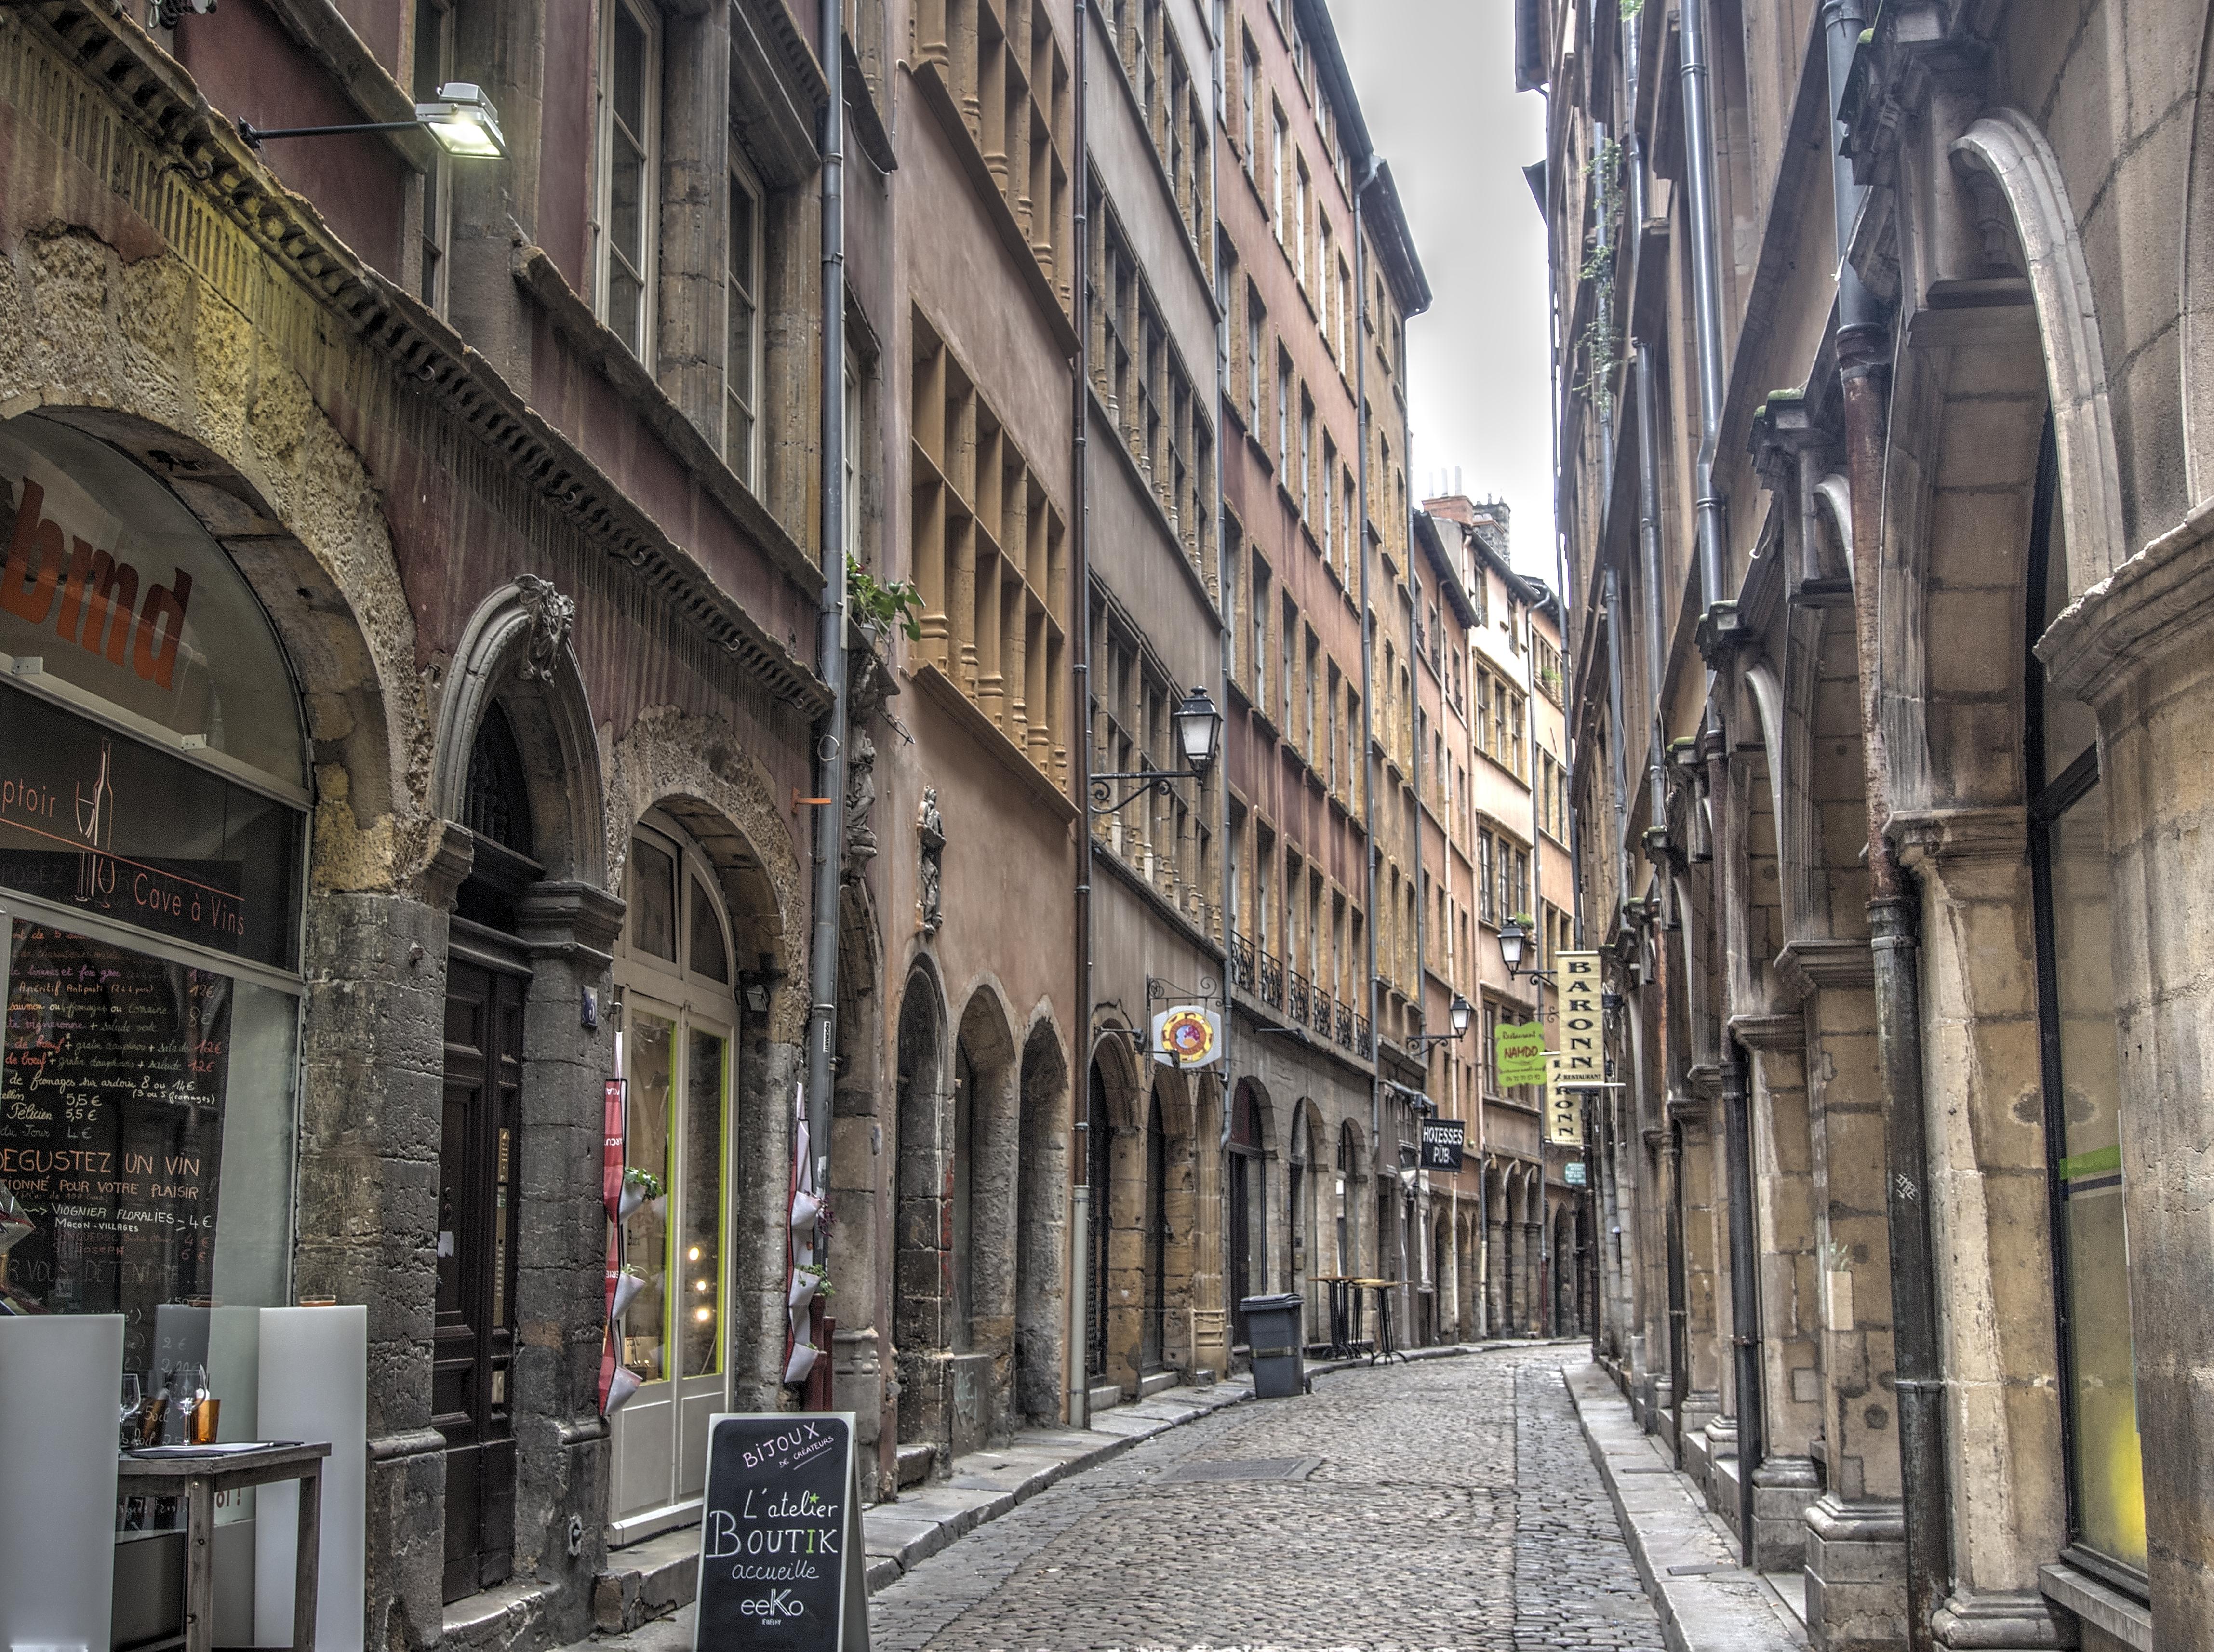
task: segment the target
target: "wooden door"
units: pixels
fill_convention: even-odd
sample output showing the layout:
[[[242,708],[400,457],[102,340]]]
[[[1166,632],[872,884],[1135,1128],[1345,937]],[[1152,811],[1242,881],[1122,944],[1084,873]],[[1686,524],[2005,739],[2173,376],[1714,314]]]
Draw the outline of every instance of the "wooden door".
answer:
[[[440,1160],[433,1421],[447,1441],[443,1598],[449,1602],[505,1580],[513,1567],[516,1464],[511,1424],[511,1367],[514,1351],[515,1215],[519,1178],[519,1107],[525,980],[455,959],[450,965],[444,1035],[444,1093]]]

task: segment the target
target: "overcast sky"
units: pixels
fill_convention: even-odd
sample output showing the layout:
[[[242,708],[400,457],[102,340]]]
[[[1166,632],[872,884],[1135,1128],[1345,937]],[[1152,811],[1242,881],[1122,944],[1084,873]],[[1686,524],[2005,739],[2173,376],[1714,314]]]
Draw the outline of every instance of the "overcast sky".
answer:
[[[1544,156],[1544,103],[1540,94],[1514,92],[1512,0],[1331,0],[1330,9],[1373,139],[1393,174],[1434,299],[1428,314],[1410,323],[1409,363],[1413,430],[1410,492],[1420,499],[1459,466],[1464,491],[1473,498],[1503,497],[1513,509],[1513,547],[1517,567],[1551,581],[1553,571],[1547,285],[1544,225],[1520,168]]]

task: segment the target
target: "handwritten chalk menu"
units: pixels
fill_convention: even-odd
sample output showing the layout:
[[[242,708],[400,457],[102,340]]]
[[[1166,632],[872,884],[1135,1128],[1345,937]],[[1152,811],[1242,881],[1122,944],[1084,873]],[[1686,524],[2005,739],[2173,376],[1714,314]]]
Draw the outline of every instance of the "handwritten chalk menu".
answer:
[[[718,1414],[710,1427],[695,1624],[694,1652],[719,1652],[736,1648],[792,1649],[794,1652],[867,1652],[865,1568],[851,1413]]]
[[[18,921],[14,927],[0,1084],[0,1180],[34,1227],[0,1257],[0,1309],[36,1312],[121,1312],[125,1318],[125,1369],[148,1368],[156,1305],[207,1298],[211,1286],[230,1014],[230,981],[106,943]]]

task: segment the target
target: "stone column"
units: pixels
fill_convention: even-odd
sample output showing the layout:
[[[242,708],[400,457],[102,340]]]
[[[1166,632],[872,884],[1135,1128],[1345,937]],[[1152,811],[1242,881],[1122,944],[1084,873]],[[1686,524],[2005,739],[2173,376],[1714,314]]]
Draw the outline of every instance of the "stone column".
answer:
[[[1795,941],[1785,949],[1779,973],[1789,991],[1803,994],[1807,1053],[1808,1107],[1820,1284],[1822,1431],[1817,1443],[1827,1490],[1807,1511],[1806,1576],[1810,1640],[1826,1652],[1891,1652],[1905,1635],[1905,1556],[1898,1444],[1890,1388],[1893,1354],[1885,1174],[1885,1105],[1876,1052],[1872,960],[1865,938]]]
[[[1697,1096],[1682,1096],[1671,1101],[1671,1112],[1683,1127],[1679,1170],[1685,1281],[1685,1361],[1688,1386],[1680,1406],[1682,1469],[1704,1487],[1712,1452],[1707,1431],[1722,1410],[1723,1359],[1718,1329],[1725,1306],[1720,1297],[1722,1282],[1718,1267],[1716,1190],[1719,1178],[1718,1154],[1710,1128],[1709,1103]]]
[[[513,1413],[517,1453],[515,1568],[520,1576],[567,1568],[566,1531],[570,1514],[582,1514],[588,1529],[605,1508],[609,1427],[598,1410],[596,1386],[606,1326],[604,1280],[608,1227],[602,1190],[603,1084],[615,1069],[612,1032],[585,1026],[579,1009],[588,988],[608,1002],[612,945],[621,927],[625,903],[602,889],[581,882],[542,882],[530,886],[517,901],[517,933],[533,969],[525,1006],[516,1243],[517,1251]]]
[[[367,1594],[383,1606],[375,1626],[382,1641],[388,1619],[433,1623],[441,1609],[445,1438],[432,1424],[431,1362],[443,1087],[446,938],[450,902],[473,859],[468,835],[448,826],[413,889],[309,893],[303,963],[309,1002],[303,1029],[295,1289],[369,1305]],[[392,1644],[407,1638],[394,1621]]]
[[[1939,1334],[1945,1383],[1954,1594],[1936,1615],[1940,1645],[2037,1649],[2068,1643],[2038,1590],[2037,1566],[2057,1555],[2067,1539],[2059,1393],[2045,1377],[2058,1367],[2035,979],[2025,946],[2033,907],[2025,811],[2011,807],[1894,816],[1903,861],[1920,876],[1924,1088],[1930,1098],[1930,1208],[1942,1282]]]

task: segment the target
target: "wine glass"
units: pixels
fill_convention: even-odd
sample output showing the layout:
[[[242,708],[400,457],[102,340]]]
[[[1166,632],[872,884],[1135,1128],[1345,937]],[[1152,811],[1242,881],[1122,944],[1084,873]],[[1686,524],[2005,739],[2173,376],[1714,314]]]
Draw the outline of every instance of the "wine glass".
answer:
[[[195,1365],[180,1371],[181,1380],[176,1384],[176,1402],[182,1423],[182,1432],[185,1441],[191,1441],[195,1438],[193,1425],[194,1415],[208,1394],[208,1380],[204,1365]]]
[[[125,1372],[121,1375],[119,1411],[119,1435],[121,1448],[127,1449],[136,1442],[136,1423],[144,1403],[141,1379],[136,1372]]]

